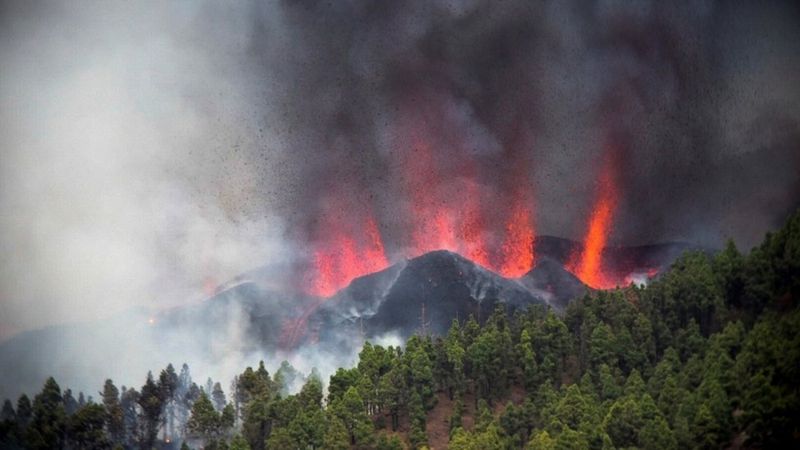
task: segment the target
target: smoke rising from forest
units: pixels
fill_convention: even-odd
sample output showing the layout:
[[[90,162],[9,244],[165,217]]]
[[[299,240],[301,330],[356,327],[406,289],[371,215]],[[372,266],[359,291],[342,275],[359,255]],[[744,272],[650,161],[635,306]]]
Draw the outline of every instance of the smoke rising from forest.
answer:
[[[585,231],[609,134],[617,141],[617,204],[609,242],[625,245],[679,240],[716,247],[728,236],[747,249],[783,220],[800,201],[800,51],[799,9],[789,1],[754,5],[725,2],[505,2],[502,7],[491,1],[391,2],[257,2],[238,9],[210,2],[160,3],[71,2],[60,6],[8,0],[0,5],[0,208],[0,249],[5,258],[0,270],[0,340],[26,330],[59,323],[109,321],[133,307],[156,309],[200,301],[219,284],[257,267],[263,281],[277,290],[293,287],[313,252],[327,237],[326,207],[342,205],[332,222],[356,235],[365,216],[376,220],[390,261],[406,255],[414,225],[409,200],[421,193],[436,207],[457,209],[464,186],[477,186],[483,237],[493,240],[521,191],[530,207],[537,234],[580,239]],[[434,173],[408,182],[409,152],[422,145],[432,149]],[[131,327],[123,348],[103,348],[101,337],[88,348],[99,355],[140,354],[146,335]],[[137,377],[162,361],[141,360],[129,372]]]

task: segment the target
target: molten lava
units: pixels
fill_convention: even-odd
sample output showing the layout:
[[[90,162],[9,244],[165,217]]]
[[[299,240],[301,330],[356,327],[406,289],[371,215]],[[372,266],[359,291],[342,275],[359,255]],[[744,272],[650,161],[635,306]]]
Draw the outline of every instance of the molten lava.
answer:
[[[316,296],[329,297],[348,284],[355,278],[385,269],[388,265],[380,232],[375,221],[372,217],[368,217],[357,232],[347,232],[337,225],[338,220],[329,218],[322,222],[329,224],[330,236],[313,254],[313,273],[309,293]],[[362,238],[358,241],[353,237],[359,235]]]
[[[490,256],[484,235],[485,225],[480,208],[480,193],[475,183],[469,183],[467,193],[468,203],[464,211],[464,216],[461,224],[460,235],[462,239],[463,252],[466,257],[472,261],[484,267],[491,267]]]
[[[436,250],[446,250],[462,254],[477,264],[510,278],[520,277],[532,269],[534,264],[534,232],[531,193],[515,183],[512,198],[499,198],[496,193],[481,190],[480,166],[474,162],[474,156],[449,141],[436,138],[438,131],[429,127],[444,113],[433,107],[416,114],[409,113],[397,128],[394,157],[394,192],[404,198],[399,228],[394,229],[393,250],[406,257],[415,257]],[[315,234],[309,293],[321,297],[330,297],[357,277],[386,268],[388,263],[382,237],[371,210],[362,220],[343,219],[342,214],[359,216],[362,203],[356,203],[341,192],[334,192],[325,202]],[[520,163],[509,178],[515,182],[524,180],[526,173]]]
[[[533,248],[534,238],[534,231],[530,212],[523,201],[518,199],[514,204],[505,227],[505,238],[501,248],[502,259],[496,271],[505,277],[514,278],[520,277],[532,269],[534,265],[534,252]]]
[[[425,140],[417,136],[414,140],[410,149],[404,152],[400,162],[402,168],[403,188],[409,198],[409,211],[411,223],[411,241],[410,249],[412,257],[417,256],[435,250],[443,249],[456,251],[458,247],[458,241],[455,230],[454,220],[455,216],[448,203],[440,200],[437,190],[441,177],[437,167],[433,152],[433,147]]]
[[[571,261],[567,264],[567,268],[585,284],[596,289],[606,289],[615,287],[620,282],[616,278],[608,275],[603,268],[603,252],[606,246],[617,204],[617,192],[613,167],[610,158],[606,158],[606,162],[602,171],[598,185],[598,194],[589,218],[588,227],[583,243],[583,249],[572,257]]]
[[[528,192],[519,191],[512,200],[500,239],[494,238],[484,211],[484,201],[499,202],[497,198],[486,198],[480,188],[478,167],[469,154],[460,153],[457,168],[441,164],[435,151],[448,151],[438,148],[426,139],[426,123],[414,123],[405,132],[413,137],[407,147],[403,149],[403,142],[399,143],[400,149],[397,153],[401,170],[402,187],[409,200],[408,214],[411,227],[411,240],[407,256],[414,257],[435,250],[447,250],[460,253],[479,265],[508,277],[519,277],[531,270],[534,262],[533,249],[534,230]],[[493,205],[492,209],[496,211],[500,205]]]

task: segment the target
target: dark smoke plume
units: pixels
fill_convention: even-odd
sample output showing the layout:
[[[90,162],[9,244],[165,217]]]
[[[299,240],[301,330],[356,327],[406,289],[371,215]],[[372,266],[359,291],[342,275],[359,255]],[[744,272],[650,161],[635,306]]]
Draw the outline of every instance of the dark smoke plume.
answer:
[[[265,100],[277,121],[272,124],[287,140],[294,181],[283,200],[300,242],[315,239],[317,221],[333,194],[352,198],[345,214],[353,219],[374,210],[390,251],[398,251],[409,228],[403,167],[418,138],[433,147],[436,178],[424,194],[447,204],[459,177],[468,177],[479,184],[489,232],[521,185],[530,194],[537,232],[581,239],[608,135],[616,136],[620,204],[613,222],[611,242],[626,244],[681,240],[717,246],[728,236],[749,247],[800,201],[800,136],[798,132],[800,85],[791,81],[800,70],[798,6],[773,2],[758,6],[721,2],[531,2],[527,1],[399,2],[298,2],[254,8],[250,52],[274,95]]]

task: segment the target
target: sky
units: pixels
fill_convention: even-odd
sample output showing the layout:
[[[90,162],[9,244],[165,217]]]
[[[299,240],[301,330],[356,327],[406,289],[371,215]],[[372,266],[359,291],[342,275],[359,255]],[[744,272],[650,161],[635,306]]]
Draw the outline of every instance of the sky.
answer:
[[[445,204],[457,181],[473,171],[482,194],[491,200],[487,216],[504,211],[504,200],[522,186],[532,201],[537,233],[581,239],[591,205],[599,166],[610,140],[615,143],[619,204],[610,241],[627,245],[679,240],[714,247],[730,237],[747,250],[800,204],[800,9],[794,2],[711,2],[529,1],[337,2],[284,1],[229,4],[208,1],[140,2],[82,1],[68,2],[3,1],[0,5],[0,306],[0,341],[22,331],[59,323],[105,319],[133,307],[160,308],[201,301],[213,286],[260,266],[278,282],[288,279],[315,242],[326,239],[318,221],[334,197],[348,199],[344,221],[369,213],[377,217],[390,255],[401,254],[409,224],[402,161],[418,139],[435,148],[436,176],[423,194]]]

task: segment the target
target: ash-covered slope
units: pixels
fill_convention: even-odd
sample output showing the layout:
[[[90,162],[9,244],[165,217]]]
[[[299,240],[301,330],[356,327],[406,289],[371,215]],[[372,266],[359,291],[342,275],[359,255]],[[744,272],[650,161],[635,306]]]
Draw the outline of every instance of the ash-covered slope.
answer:
[[[536,266],[524,276],[519,279],[520,283],[531,291],[546,299],[549,305],[558,311],[562,311],[574,299],[586,293],[589,288],[570,272],[565,269],[563,264],[550,257],[545,256],[537,259]]]
[[[421,329],[436,334],[445,333],[454,318],[466,319],[470,314],[479,319],[488,317],[498,303],[507,305],[509,309],[525,307],[532,304],[547,304],[546,295],[539,295],[516,280],[510,280],[481,267],[457,254],[446,251],[435,251],[395,265],[381,272],[356,279],[349,286],[327,301],[309,318],[309,326],[317,335],[320,342],[335,340],[340,333],[362,333],[367,338],[374,338],[391,332],[404,338]]]
[[[487,317],[498,303],[506,304],[510,310],[534,304],[546,304],[562,312],[570,301],[586,293],[589,288],[565,268],[572,256],[581,249],[579,242],[542,235],[536,239],[537,264],[531,271],[519,279],[508,279],[480,266],[457,254],[446,251],[434,251],[394,265],[382,271],[358,278],[310,314],[302,332],[296,334],[316,342],[342,344],[340,337],[356,335],[371,339],[390,333],[405,338],[424,327],[426,331],[436,334],[444,333],[454,318],[466,319],[470,314],[479,319]],[[630,275],[642,272],[658,272],[666,268],[684,251],[695,247],[680,242],[645,246],[608,248],[603,253],[604,268],[622,280]]]

